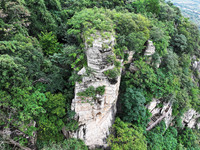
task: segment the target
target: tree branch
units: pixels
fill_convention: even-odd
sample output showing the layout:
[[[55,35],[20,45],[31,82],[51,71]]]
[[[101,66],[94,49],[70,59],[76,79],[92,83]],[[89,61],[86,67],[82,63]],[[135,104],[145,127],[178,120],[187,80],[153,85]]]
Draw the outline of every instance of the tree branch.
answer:
[[[23,146],[22,146],[17,142],[8,137],[6,133],[2,131],[0,131],[0,135],[4,137],[5,135],[6,137],[5,141],[6,139],[6,143],[14,145],[22,149],[23,150],[32,150],[30,148]]]

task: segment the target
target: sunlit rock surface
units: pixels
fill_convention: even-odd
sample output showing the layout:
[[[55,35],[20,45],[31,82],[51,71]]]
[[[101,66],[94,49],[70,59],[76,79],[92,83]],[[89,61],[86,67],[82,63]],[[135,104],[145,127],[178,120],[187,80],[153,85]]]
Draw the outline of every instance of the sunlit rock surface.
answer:
[[[90,75],[86,74],[86,68],[81,69],[78,74],[82,76],[82,83],[77,82],[75,86],[75,97],[72,102],[72,108],[76,113],[76,118],[79,123],[79,130],[75,133],[73,133],[73,137],[79,138],[85,141],[86,145],[87,145],[91,148],[100,147],[106,147],[106,139],[109,134],[109,129],[112,125],[114,121],[116,112],[116,104],[118,96],[120,81],[121,76],[118,76],[115,83],[110,82],[103,72],[110,69],[114,68],[113,63],[108,62],[108,57],[114,55],[113,48],[115,43],[115,39],[113,34],[110,38],[104,39],[99,33],[94,36],[94,40],[92,46],[85,43],[87,60],[87,65],[91,71]],[[96,88],[100,86],[105,86],[105,91],[104,95],[97,95],[97,100],[94,100],[88,97],[87,99],[89,102],[82,100],[77,94],[85,90],[90,86],[94,86]]]

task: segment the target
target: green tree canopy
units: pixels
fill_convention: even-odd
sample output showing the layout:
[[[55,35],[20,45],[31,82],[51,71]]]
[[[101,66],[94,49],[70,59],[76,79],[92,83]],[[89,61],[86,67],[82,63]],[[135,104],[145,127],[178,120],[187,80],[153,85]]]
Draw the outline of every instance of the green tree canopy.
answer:
[[[118,118],[116,118],[115,122],[112,128],[112,132],[109,137],[108,140],[108,144],[110,145],[111,149],[112,150],[122,150],[120,149],[127,150],[147,150],[146,139],[143,135],[143,131],[142,129],[132,125],[130,123],[126,123],[122,121]]]

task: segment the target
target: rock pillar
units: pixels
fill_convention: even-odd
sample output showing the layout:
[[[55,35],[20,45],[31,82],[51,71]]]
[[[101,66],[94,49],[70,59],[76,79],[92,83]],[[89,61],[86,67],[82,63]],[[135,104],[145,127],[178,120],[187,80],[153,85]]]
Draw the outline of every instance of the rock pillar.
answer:
[[[80,139],[84,140],[86,144],[91,148],[102,146],[100,147],[106,147],[106,139],[109,134],[109,129],[113,124],[116,112],[116,103],[117,101],[120,82],[120,74],[117,78],[115,83],[110,83],[109,79],[104,75],[104,71],[112,69],[115,67],[113,63],[107,60],[111,57],[109,56],[114,56],[113,49],[115,42],[114,34],[110,36],[112,37],[106,39],[102,37],[100,33],[98,33],[94,36],[92,36],[93,40],[92,45],[85,43],[87,60],[87,68],[82,68],[78,74],[82,76],[82,82],[77,82],[75,86],[75,97],[72,102],[72,108],[76,113],[76,117],[79,123],[79,129],[73,136]],[[105,91],[103,95],[98,95],[97,93],[95,100],[90,97],[87,97],[87,100],[83,100],[78,93],[85,91],[90,86],[97,88],[101,86],[105,86]],[[86,69],[90,69],[89,74],[87,73]]]

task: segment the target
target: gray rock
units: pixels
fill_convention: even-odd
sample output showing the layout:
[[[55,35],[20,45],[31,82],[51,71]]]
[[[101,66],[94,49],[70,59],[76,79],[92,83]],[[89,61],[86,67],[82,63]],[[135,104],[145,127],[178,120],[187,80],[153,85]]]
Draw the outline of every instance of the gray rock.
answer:
[[[154,46],[152,41],[148,40],[147,43],[147,47],[144,54],[146,56],[150,56],[154,54],[155,52],[155,46]]]
[[[197,123],[197,129],[200,129],[200,123]]]
[[[135,52],[133,51],[129,51],[127,52],[128,54],[128,60],[125,62],[123,63],[126,64],[131,63],[133,60],[133,56]]]
[[[147,107],[150,112],[156,107],[159,102],[160,104],[160,101],[154,98],[153,99],[150,103],[151,104],[147,105]]]
[[[80,75],[86,75],[86,70],[84,66],[77,74]]]
[[[91,148],[95,148],[95,146],[100,146],[107,147],[106,140],[105,140],[109,134],[109,129],[112,125],[114,121],[116,112],[116,104],[118,96],[121,75],[117,79],[117,84],[111,84],[103,73],[105,71],[114,68],[113,64],[109,62],[105,59],[114,54],[112,50],[116,41],[113,34],[110,39],[102,39],[100,34],[97,33],[98,36],[94,37],[93,43],[91,47],[85,43],[87,60],[88,67],[90,67],[93,71],[94,69],[93,76],[83,76],[81,83],[76,82],[75,89],[75,96],[72,102],[72,108],[70,108],[76,112],[76,117],[79,123],[79,130],[75,133],[71,133],[72,137],[83,139],[86,145],[87,145]],[[100,86],[105,86],[105,91],[104,95],[96,95],[97,100],[94,100],[88,97],[87,99],[89,103],[81,99],[77,94],[78,93],[83,91],[90,86],[94,86],[96,88]],[[78,73],[81,75],[85,74],[85,70],[84,68]],[[105,50],[104,45],[109,45]]]
[[[187,125],[189,128],[195,128],[196,120],[197,119],[191,119]]]
[[[132,73],[136,73],[134,72],[138,71],[138,68],[134,66],[134,63],[131,63],[129,67],[129,71]]]
[[[148,125],[147,129],[148,131],[152,129],[155,126],[162,120],[164,119],[167,129],[168,127],[174,118],[172,116],[172,102],[164,103],[162,108],[156,108],[156,107],[160,102],[159,100],[155,99],[153,99],[151,103],[148,105],[147,106],[147,107],[151,113],[152,115],[151,120]]]
[[[190,121],[196,113],[197,112],[193,109],[190,109],[186,112],[185,112],[182,118],[182,122],[183,121],[187,123],[191,122]]]
[[[197,119],[200,117],[200,114],[193,109],[190,109],[186,112],[185,112],[182,118],[182,122],[183,126],[186,126],[190,128],[195,128],[195,127],[197,123],[197,129],[198,127]]]

